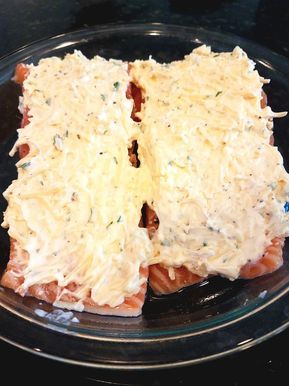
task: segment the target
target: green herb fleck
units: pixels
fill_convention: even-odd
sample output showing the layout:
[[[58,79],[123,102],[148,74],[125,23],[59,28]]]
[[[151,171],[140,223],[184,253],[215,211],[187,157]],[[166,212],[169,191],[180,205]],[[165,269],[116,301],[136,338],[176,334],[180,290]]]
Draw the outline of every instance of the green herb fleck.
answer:
[[[67,138],[69,134],[69,131],[67,129],[65,132],[65,137]]]
[[[120,86],[120,82],[116,81],[113,85],[114,89],[114,91],[118,91],[118,90]]]
[[[78,196],[76,192],[73,192],[71,197],[71,201],[76,201],[78,198]]]
[[[31,164],[31,162],[29,161],[24,163],[20,165],[19,164],[19,168],[25,169],[29,167]]]
[[[113,221],[111,221],[106,227],[107,230],[113,223]]]
[[[92,208],[90,208],[90,214],[88,219],[88,223],[90,223],[92,219],[94,209]]]
[[[49,107],[51,104],[51,98],[47,98],[45,101],[45,102]]]
[[[173,165],[173,161],[169,161],[168,164],[170,166],[172,166]]]
[[[215,96],[216,97],[218,97],[222,92],[223,91],[218,91]]]
[[[104,101],[106,100],[106,96],[104,94],[100,94],[100,96],[103,102]]]
[[[122,216],[119,216],[118,220],[117,218],[117,223],[123,222],[122,221]]]
[[[206,247],[208,245],[207,242],[203,242],[203,247]]]
[[[116,157],[114,156],[113,158],[116,164],[118,164],[118,161]]]

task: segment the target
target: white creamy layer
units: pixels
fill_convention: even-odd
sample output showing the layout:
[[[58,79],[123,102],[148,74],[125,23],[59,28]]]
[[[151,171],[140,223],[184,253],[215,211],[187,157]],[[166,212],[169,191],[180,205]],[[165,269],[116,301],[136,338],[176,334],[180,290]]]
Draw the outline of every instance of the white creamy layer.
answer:
[[[128,148],[138,135],[139,127],[131,120],[132,102],[125,97],[129,79],[126,63],[113,60],[108,61],[99,57],[89,60],[78,51],[62,60],[55,57],[41,60],[38,66],[29,66],[29,75],[24,84],[23,107],[29,107],[30,122],[25,128],[18,130],[19,136],[13,151],[21,144],[29,143],[30,153],[17,163],[18,177],[6,191],[4,195],[8,202],[8,207],[5,213],[4,226],[9,226],[9,235],[19,243],[21,248],[29,252],[29,264],[24,273],[25,281],[19,290],[23,293],[32,285],[56,281],[62,287],[75,282],[79,287],[73,293],[80,301],[75,307],[80,311],[83,307],[82,301],[89,295],[99,305],[107,304],[113,306],[121,304],[125,297],[137,293],[144,279],[139,276],[140,265],[146,265],[151,252],[151,245],[146,230],[138,227],[143,203],[147,198],[149,186],[144,168],[134,168],[129,161]],[[65,289],[58,298],[64,293],[70,293]]]
[[[274,237],[288,234],[288,216],[284,210],[284,203],[289,200],[289,179],[277,148],[269,145],[269,139],[272,132],[272,118],[279,116],[268,107],[261,109],[260,105],[262,85],[266,82],[254,69],[254,64],[239,47],[231,53],[215,54],[204,46],[195,50],[183,60],[167,64],[159,64],[152,60],[133,62],[129,76],[126,63],[96,57],[89,61],[79,51],[62,59],[56,58],[43,59],[37,66],[29,66],[29,75],[24,84],[23,108],[29,107],[30,123],[23,129],[18,130],[19,136],[12,153],[22,144],[29,143],[30,153],[17,163],[18,177],[4,194],[8,202],[3,225],[9,228],[9,234],[30,256],[28,265],[24,273],[25,281],[19,290],[23,293],[32,285],[56,281],[60,287],[76,282],[77,288],[73,293],[79,300],[74,309],[83,309],[83,300],[89,295],[99,305],[107,304],[113,307],[122,303],[125,297],[137,293],[144,279],[139,276],[139,266],[160,263],[172,267],[185,266],[198,275],[220,274],[233,279],[238,277],[240,269],[247,261],[257,260]],[[131,78],[142,88],[145,99],[140,116],[142,121],[138,124],[131,120],[132,100],[126,99],[126,90]],[[161,225],[151,242],[146,230],[138,227],[143,202],[148,202],[157,213]],[[141,168],[135,168],[130,164],[127,150],[133,140],[138,140]],[[61,295],[70,291],[64,289],[55,303],[61,305]]]
[[[263,109],[260,105],[262,87],[265,81],[254,68],[254,64],[240,48],[236,47],[232,53],[215,53],[205,46],[200,46],[183,60],[161,65],[153,60],[134,62],[131,73],[134,80],[142,88],[145,100],[140,116],[143,136],[139,138],[139,153],[143,154],[151,170],[153,182],[153,201],[151,205],[156,212],[160,222],[159,228],[153,239],[154,253],[149,262],[176,267],[184,265],[193,272],[203,276],[210,274],[220,274],[233,279],[238,277],[240,268],[250,260],[254,261],[260,258],[275,236],[288,235],[288,216],[283,209],[289,193],[289,178],[283,166],[283,160],[277,148],[269,145],[269,139],[272,133],[272,118],[285,115],[273,113],[269,106]]]

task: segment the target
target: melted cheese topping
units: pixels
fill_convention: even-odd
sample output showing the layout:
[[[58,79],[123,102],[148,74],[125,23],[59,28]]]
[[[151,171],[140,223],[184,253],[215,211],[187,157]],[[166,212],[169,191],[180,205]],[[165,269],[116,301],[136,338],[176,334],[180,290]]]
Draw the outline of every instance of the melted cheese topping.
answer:
[[[152,60],[134,62],[131,73],[134,81],[142,88],[145,100],[140,116],[143,135],[139,140],[139,153],[144,154],[153,176],[153,199],[151,203],[161,223],[153,239],[154,252],[149,264],[160,263],[170,267],[185,266],[197,275],[220,274],[232,279],[237,278],[241,267],[249,261],[258,260],[275,236],[288,235],[288,216],[284,210],[284,203],[288,200],[289,178],[283,166],[283,160],[277,148],[269,145],[269,139],[272,133],[272,117],[285,114],[274,114],[269,107],[262,109],[260,105],[262,85],[266,82],[254,68],[254,64],[240,48],[236,47],[232,53],[213,54],[209,47],[202,46],[180,61],[162,65]]]
[[[9,226],[9,235],[19,243],[21,247],[29,253],[29,263],[24,272],[25,281],[18,290],[25,293],[31,285],[56,281],[61,288],[73,283],[78,286],[72,295],[80,300],[74,307],[79,310],[83,309],[83,300],[89,295],[99,305],[107,304],[113,307],[122,303],[125,297],[137,293],[144,279],[139,274],[140,266],[147,264],[151,249],[146,229],[138,228],[143,203],[149,194],[145,168],[134,168],[129,162],[128,151],[132,141],[138,136],[139,127],[131,120],[132,102],[125,97],[129,79],[127,64],[112,60],[108,61],[99,57],[89,60],[77,52],[62,59],[55,57],[41,60],[38,66],[29,66],[29,75],[24,84],[23,106],[29,108],[30,122],[24,129],[18,129],[19,137],[13,151],[21,144],[28,143],[30,148],[29,155],[17,162],[18,178],[3,194],[9,203],[5,215],[4,226]],[[63,294],[70,294],[65,288],[59,295],[56,304]]]

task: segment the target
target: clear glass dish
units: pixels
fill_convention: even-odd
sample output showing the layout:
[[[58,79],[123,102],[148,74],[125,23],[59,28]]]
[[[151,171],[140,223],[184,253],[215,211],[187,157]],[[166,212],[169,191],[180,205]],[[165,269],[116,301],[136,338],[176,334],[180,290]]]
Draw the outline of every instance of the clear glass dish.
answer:
[[[233,282],[220,278],[214,278],[170,296],[156,297],[149,291],[143,311],[143,315],[137,318],[108,317],[74,312],[62,312],[49,305],[32,298],[22,298],[11,291],[0,287],[0,337],[4,340],[29,351],[48,357],[71,363],[100,368],[119,369],[146,369],[170,367],[196,363],[219,357],[247,348],[272,336],[287,327],[289,322],[289,275],[288,242],[284,249],[285,262],[283,267],[275,273],[250,281],[238,280]],[[0,186],[2,192],[16,176],[15,163],[8,155],[16,136],[16,131],[21,118],[17,110],[20,88],[10,80],[18,62],[37,63],[41,58],[54,55],[61,56],[76,49],[80,50],[89,57],[98,54],[107,58],[119,58],[125,60],[153,57],[164,62],[181,58],[195,47],[203,43],[210,45],[217,51],[231,50],[237,45],[241,46],[257,64],[257,68],[263,76],[272,80],[265,88],[272,109],[278,111],[289,110],[289,65],[288,60],[262,47],[237,37],[200,29],[159,24],[131,25],[112,25],[88,29],[58,36],[29,45],[5,57],[0,60],[0,110],[1,114],[0,131]],[[275,140],[284,158],[285,166],[288,171],[289,153],[289,118],[275,121]],[[4,268],[8,259],[8,238],[5,230],[1,230],[1,254],[0,269]],[[1,212],[6,208],[6,201],[0,198]]]

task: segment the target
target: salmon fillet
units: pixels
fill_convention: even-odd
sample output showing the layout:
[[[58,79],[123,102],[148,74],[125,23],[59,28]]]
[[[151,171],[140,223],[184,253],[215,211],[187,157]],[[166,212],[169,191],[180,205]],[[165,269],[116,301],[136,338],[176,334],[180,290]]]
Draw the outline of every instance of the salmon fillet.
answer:
[[[167,267],[160,264],[154,264],[149,266],[149,284],[155,294],[161,295],[162,294],[170,294],[176,292],[181,289],[188,286],[198,283],[204,280],[205,278],[193,273],[183,266],[179,267]],[[146,206],[146,215],[145,220],[148,231],[151,238],[153,235],[158,228],[158,220],[155,212],[148,206]]]
[[[202,281],[205,279],[191,272],[185,267],[167,267],[160,264],[154,264],[149,267],[149,285],[156,294],[168,294],[173,293],[187,286],[193,285]],[[240,274],[240,278],[245,279],[251,279],[274,272],[282,266],[283,262],[283,257],[282,248],[284,244],[284,238],[280,237],[277,237],[272,240],[272,244],[267,247],[263,256],[257,262],[249,262],[241,268]],[[158,219],[156,214],[148,205],[146,208],[146,224],[151,238],[153,235],[158,228]],[[262,90],[261,108],[265,108],[267,104],[267,94]],[[273,134],[270,139],[270,145],[274,144]]]
[[[280,237],[277,237],[272,240],[272,244],[267,247],[264,254],[258,261],[254,262],[249,262],[241,268],[240,274],[240,278],[245,279],[253,279],[260,276],[271,273],[275,271],[280,268],[283,264],[283,255],[282,250],[284,243],[284,238]]]
[[[23,293],[18,290],[24,280],[23,272],[28,264],[29,258],[28,253],[20,249],[15,240],[11,239],[10,244],[10,258],[6,269],[1,279],[0,284],[3,286],[11,289],[23,296],[32,296],[52,304],[54,303],[59,293],[65,289],[69,290],[69,294],[64,294],[59,300],[64,303],[64,308],[70,308],[78,300],[70,294],[78,287],[75,283],[70,283],[67,287],[63,288],[59,287],[56,281],[45,284],[34,285],[30,287],[27,293]],[[84,310],[90,312],[104,315],[125,316],[137,316],[141,314],[142,307],[144,303],[147,288],[148,268],[142,267],[140,269],[140,277],[146,280],[141,287],[140,291],[136,294],[130,297],[125,298],[125,301],[120,305],[116,307],[111,307],[107,305],[103,305],[101,306],[92,301],[90,293],[84,301]]]
[[[140,267],[140,275],[145,281],[137,294],[126,298],[122,304],[116,307],[111,307],[107,305],[100,306],[93,301],[89,293],[84,301],[84,310],[93,313],[106,315],[125,316],[136,316],[140,315],[145,299],[147,287],[147,279],[149,279],[149,285],[156,294],[168,294],[176,292],[183,288],[200,282],[206,279],[191,272],[185,267],[167,267],[160,264],[153,264],[148,268]],[[73,292],[78,286],[74,283],[70,283],[67,287],[63,288],[59,287],[57,282],[31,286],[27,293],[22,293],[18,289],[24,281],[24,277],[23,273],[28,263],[29,259],[28,253],[20,249],[15,240],[11,240],[10,255],[10,259],[6,269],[1,279],[0,284],[13,290],[23,296],[32,296],[49,303],[54,303],[59,294],[66,288],[71,293],[62,295],[60,299],[64,307],[68,308],[77,302],[77,298],[73,296]],[[267,247],[263,256],[257,262],[250,262],[241,268],[240,274],[240,278],[245,279],[252,279],[259,276],[273,272],[282,266],[283,262],[282,252],[282,248],[284,244],[284,238],[277,237],[272,240],[272,244]],[[127,90],[127,98],[133,99],[134,103],[131,118],[138,123],[140,119],[137,114],[141,109],[141,104],[144,102],[141,89],[133,83],[130,83]],[[156,213],[146,204],[145,211],[145,216],[140,221],[140,226],[145,226],[148,230],[151,239],[158,228],[158,219]],[[21,64],[17,66],[14,80],[22,85],[28,73],[26,66]],[[128,151],[129,157],[132,165],[138,168],[139,164],[137,156],[137,143],[134,141]],[[19,147],[19,155],[21,159],[29,153],[29,147],[26,143]],[[29,123],[29,111],[27,108],[23,113],[23,118],[20,126],[23,128]],[[267,96],[263,91],[261,102],[261,107],[264,108],[267,104]],[[273,134],[270,140],[270,145],[274,143]]]
[[[205,279],[195,274],[190,271],[185,267],[172,268],[163,266],[160,264],[154,264],[149,267],[149,282],[150,286],[155,294],[159,295],[168,294],[174,293],[183,288],[200,282]],[[172,270],[174,278],[170,277],[170,270]]]
[[[10,253],[8,265],[0,281],[1,285],[11,289],[23,296],[32,296],[48,303],[53,304],[61,292],[65,289],[69,290],[69,294],[62,295],[59,301],[63,303],[63,308],[72,308],[74,304],[79,300],[71,294],[78,286],[74,283],[70,283],[67,287],[61,288],[56,281],[45,284],[39,284],[31,286],[25,294],[18,289],[24,281],[24,271],[27,266],[29,259],[28,253],[20,248],[16,240],[10,239]],[[112,315],[117,316],[132,317],[140,315],[144,303],[147,290],[148,268],[140,267],[140,278],[145,280],[138,293],[129,297],[126,297],[123,303],[115,307],[111,307],[108,305],[99,305],[94,302],[89,293],[83,303],[85,311],[103,315]],[[16,68],[14,80],[18,83],[22,85],[28,73],[28,69],[25,65],[19,64]],[[128,149],[128,154],[132,165],[137,167],[136,147],[136,143],[133,142],[132,147]],[[19,147],[19,157],[23,159],[29,152],[29,147],[26,143]],[[24,128],[29,122],[29,110],[26,108],[23,113],[21,128]],[[133,86],[129,85],[127,95],[128,97],[132,97],[131,90]],[[135,104],[132,111],[132,118],[136,112]],[[139,225],[142,226],[142,218]]]

